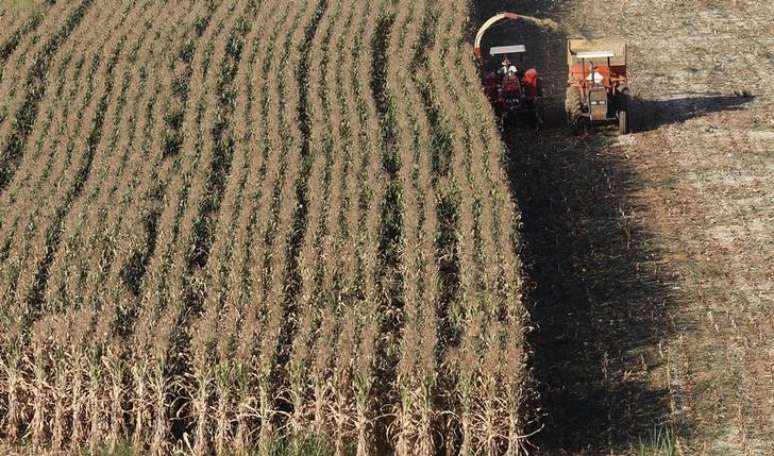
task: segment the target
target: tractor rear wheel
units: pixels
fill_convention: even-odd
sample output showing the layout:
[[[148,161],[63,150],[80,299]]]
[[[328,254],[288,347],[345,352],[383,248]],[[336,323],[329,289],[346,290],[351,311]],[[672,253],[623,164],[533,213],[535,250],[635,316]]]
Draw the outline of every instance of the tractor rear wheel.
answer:
[[[629,100],[630,98],[628,89],[625,89],[619,93],[618,97],[619,97],[617,114],[619,126],[619,134],[623,135],[629,133],[629,123],[630,123],[628,114],[629,104]]]
[[[580,90],[576,87],[568,87],[566,94],[566,100],[565,105],[567,117],[567,122],[568,126],[573,133],[577,133],[579,128],[580,122],[582,115],[582,103]]]
[[[619,132],[619,134],[624,135],[628,133],[628,127],[627,110],[622,110],[618,112]]]

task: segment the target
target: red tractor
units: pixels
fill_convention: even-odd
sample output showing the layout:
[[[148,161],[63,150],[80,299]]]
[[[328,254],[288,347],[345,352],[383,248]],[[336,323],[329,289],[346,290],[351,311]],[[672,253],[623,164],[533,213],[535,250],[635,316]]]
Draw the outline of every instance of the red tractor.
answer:
[[[569,72],[566,102],[566,109],[568,124],[573,131],[577,131],[584,123],[591,125],[617,122],[620,135],[629,132],[629,114],[630,96],[627,84],[626,63],[626,46],[622,41],[608,39],[600,40],[569,39],[568,44],[568,64]]]
[[[490,61],[484,62],[481,57],[481,41],[485,33],[495,24],[504,20],[533,19],[511,13],[500,13],[487,20],[478,31],[474,49],[474,53],[479,60],[481,68],[483,89],[493,106],[496,114],[505,122],[514,123],[521,119],[533,122],[539,126],[542,122],[539,106],[539,99],[542,94],[540,81],[537,71],[533,68],[526,69],[521,68],[526,50],[526,46],[521,44],[501,46],[493,46],[489,48]],[[518,58],[520,64],[516,64],[511,60]]]

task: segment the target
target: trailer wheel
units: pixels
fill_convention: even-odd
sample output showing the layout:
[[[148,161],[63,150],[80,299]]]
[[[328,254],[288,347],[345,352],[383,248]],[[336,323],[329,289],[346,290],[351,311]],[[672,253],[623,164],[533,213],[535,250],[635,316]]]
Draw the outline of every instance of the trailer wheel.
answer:
[[[581,118],[583,113],[581,95],[580,90],[576,87],[568,87],[566,94],[566,100],[565,105],[567,117],[567,125],[573,133],[578,133]]]
[[[629,100],[630,98],[628,89],[624,89],[618,96],[619,98],[617,115],[618,119],[619,127],[619,134],[624,135],[629,133],[629,115],[628,117]]]

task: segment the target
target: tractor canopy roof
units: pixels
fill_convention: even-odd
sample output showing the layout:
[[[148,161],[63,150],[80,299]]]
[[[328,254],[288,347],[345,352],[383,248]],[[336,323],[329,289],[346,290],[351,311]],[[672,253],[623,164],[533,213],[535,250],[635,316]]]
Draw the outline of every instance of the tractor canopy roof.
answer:
[[[526,53],[526,46],[522,44],[517,45],[503,46],[499,46],[491,47],[489,52],[492,56],[504,54],[509,54]]]
[[[608,38],[591,40],[583,39],[572,39],[568,40],[568,66],[579,63],[581,59],[592,60],[610,58],[612,66],[626,66],[626,45],[623,40]]]

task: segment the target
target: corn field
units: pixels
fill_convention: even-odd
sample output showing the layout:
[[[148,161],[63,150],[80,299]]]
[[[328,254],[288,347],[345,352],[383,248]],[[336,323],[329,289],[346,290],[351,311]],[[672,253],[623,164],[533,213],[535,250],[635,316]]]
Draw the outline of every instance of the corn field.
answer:
[[[522,305],[518,247],[519,217],[505,171],[504,148],[470,51],[470,4],[451,0],[118,0],[114,2],[80,1],[2,3],[0,34],[0,443],[5,452],[82,454],[129,446],[139,454],[266,454],[314,441],[336,455],[523,455],[527,449],[525,311]]]

